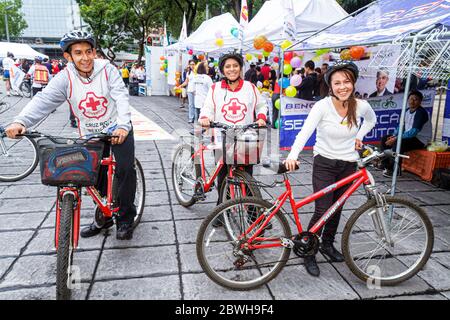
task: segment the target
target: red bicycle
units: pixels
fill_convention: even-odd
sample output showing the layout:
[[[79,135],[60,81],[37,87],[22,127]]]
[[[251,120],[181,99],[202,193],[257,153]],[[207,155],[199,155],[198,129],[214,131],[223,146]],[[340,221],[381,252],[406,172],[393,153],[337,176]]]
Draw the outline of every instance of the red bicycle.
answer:
[[[423,209],[405,199],[388,196],[379,191],[372,175],[366,168],[372,161],[386,157],[395,157],[395,153],[389,150],[381,152],[366,147],[372,154],[358,161],[359,171],[322,190],[311,195],[300,201],[295,201],[289,179],[283,164],[279,164],[279,173],[283,174],[284,179],[269,186],[259,182],[260,186],[273,187],[281,183],[285,185],[286,191],[272,203],[261,199],[250,197],[230,200],[216,208],[203,222],[199,230],[196,243],[197,255],[201,266],[210,279],[222,286],[236,290],[249,290],[267,283],[279,273],[288,261],[291,249],[299,258],[317,254],[320,240],[319,232],[336,211],[360,186],[364,186],[368,200],[351,215],[346,224],[342,236],[342,251],[347,265],[359,279],[381,285],[395,285],[412,277],[426,264],[432,251],[434,236],[432,224]],[[310,230],[303,230],[300,220],[298,209],[335,190],[351,183],[351,185],[338,201],[334,204]],[[228,215],[233,233],[225,232],[210,223],[219,215]],[[289,200],[297,229],[297,234],[293,236],[287,219],[281,208]],[[256,214],[258,218],[252,219],[247,218]]]
[[[172,172],[172,181],[178,202],[185,207],[191,206],[198,201],[205,201],[207,193],[214,189],[216,178],[223,167],[228,165],[228,178],[224,180],[219,190],[219,198],[223,201],[243,196],[262,197],[253,177],[242,169],[242,165],[257,163],[262,149],[263,138],[257,131],[248,129],[262,129],[255,123],[243,126],[230,126],[219,123],[211,123],[210,128],[219,128],[222,135],[222,142],[211,143],[210,137],[201,136],[201,139],[194,141],[194,133],[187,137],[182,137],[183,142],[177,149],[173,157]],[[218,150],[224,153],[211,174],[206,170],[205,151]]]
[[[107,144],[112,136],[104,134],[97,134],[79,138],[67,138],[51,136],[36,132],[31,132],[23,135],[30,138],[38,138],[37,142],[40,161],[41,179],[43,184],[57,187],[55,235],[55,245],[57,253],[56,288],[56,299],[61,300],[68,300],[71,296],[71,288],[81,279],[76,279],[77,275],[73,270],[73,252],[78,247],[79,237],[82,188],[85,187],[87,192],[97,206],[95,213],[95,221],[98,227],[102,227],[108,219],[115,218],[119,210],[118,187],[117,179],[114,175],[116,163],[113,156],[111,144]],[[133,223],[133,229],[139,224],[143,212],[145,200],[145,182],[143,170],[139,161],[135,158],[135,166],[137,178],[137,188],[134,202],[137,214]],[[107,166],[107,189],[106,196],[102,197],[100,193],[95,187],[101,166]],[[103,150],[106,145],[109,149],[108,157],[102,158]]]

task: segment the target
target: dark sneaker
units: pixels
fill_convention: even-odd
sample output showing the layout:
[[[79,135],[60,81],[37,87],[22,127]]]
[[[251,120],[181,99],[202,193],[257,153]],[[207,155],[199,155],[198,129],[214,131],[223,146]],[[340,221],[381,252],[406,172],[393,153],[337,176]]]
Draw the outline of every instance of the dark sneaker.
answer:
[[[393,171],[389,170],[390,169],[385,169],[383,172],[383,176],[386,177],[391,178],[393,175]],[[397,176],[400,177],[402,175],[401,170],[398,170]]]
[[[124,223],[120,223],[117,228],[116,239],[121,240],[131,240],[133,236],[133,231],[132,224]]]
[[[315,256],[309,256],[304,258],[305,267],[307,271],[311,276],[318,277],[320,276],[320,270],[316,261],[316,260]]]
[[[88,238],[96,235],[100,233],[101,231],[102,230],[107,229],[113,226],[114,223],[112,219],[106,222],[105,225],[100,228],[97,226],[95,222],[91,223],[88,227],[83,228],[80,233],[80,236],[83,238]]]
[[[343,255],[336,249],[335,248],[332,243],[330,243],[324,242],[324,244],[323,242],[319,248],[319,251],[324,255],[329,258],[331,262],[342,262],[345,260]]]

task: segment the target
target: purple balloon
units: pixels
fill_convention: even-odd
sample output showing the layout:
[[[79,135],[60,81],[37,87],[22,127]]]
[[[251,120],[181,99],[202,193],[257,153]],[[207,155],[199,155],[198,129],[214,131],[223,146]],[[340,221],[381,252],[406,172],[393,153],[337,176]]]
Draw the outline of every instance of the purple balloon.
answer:
[[[295,87],[299,86],[302,82],[302,77],[299,75],[293,75],[290,80],[290,85]]]
[[[296,56],[297,57],[292,58],[290,63],[293,68],[296,69],[294,68],[299,68],[301,65],[301,60],[300,58]]]

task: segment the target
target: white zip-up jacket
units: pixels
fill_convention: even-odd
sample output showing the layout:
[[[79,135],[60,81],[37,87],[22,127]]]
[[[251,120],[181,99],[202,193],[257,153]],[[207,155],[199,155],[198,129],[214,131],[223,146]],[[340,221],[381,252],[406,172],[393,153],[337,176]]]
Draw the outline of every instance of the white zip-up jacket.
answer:
[[[92,133],[103,132],[109,128],[115,127],[131,131],[131,114],[128,91],[125,86],[120,73],[108,60],[94,60],[94,71],[89,81],[79,75],[73,63],[69,63],[66,69],[57,74],[42,91],[37,94],[14,120],[28,128],[33,126],[65,102],[67,101],[78,120],[80,136]]]

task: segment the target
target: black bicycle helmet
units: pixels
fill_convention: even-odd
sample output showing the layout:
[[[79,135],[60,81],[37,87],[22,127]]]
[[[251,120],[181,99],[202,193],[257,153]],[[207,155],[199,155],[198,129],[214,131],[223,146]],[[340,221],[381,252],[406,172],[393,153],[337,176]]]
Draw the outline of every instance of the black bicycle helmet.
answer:
[[[355,82],[358,79],[359,73],[358,67],[353,62],[344,60],[339,60],[335,62],[335,63],[325,74],[324,79],[327,85],[331,88],[330,81],[332,74],[336,72],[336,71],[343,70],[345,69],[350,71],[354,74],[355,78]]]
[[[75,30],[68,33],[63,36],[60,42],[60,46],[63,52],[67,52],[67,51],[71,45],[76,44],[74,43],[86,42],[90,43],[93,48],[97,47],[96,46],[96,43],[94,38],[92,34],[88,32],[80,30]]]
[[[222,56],[219,61],[219,69],[222,74],[224,74],[224,67],[226,60],[231,59],[232,59],[238,62],[242,70],[244,64],[243,59],[241,55],[237,53],[227,53]]]

